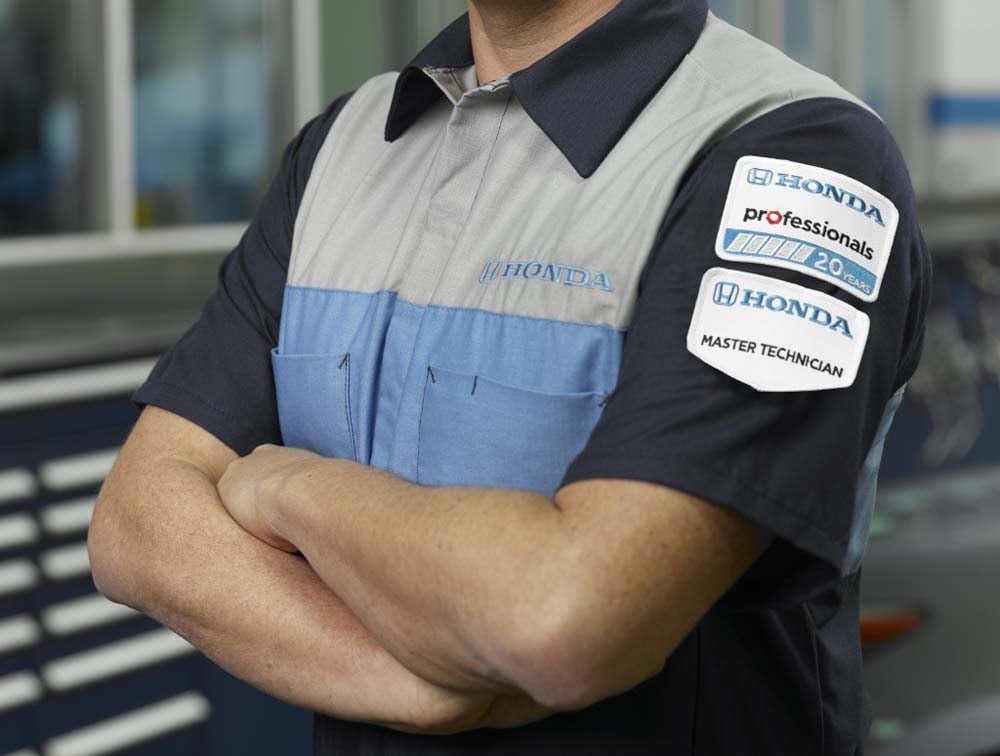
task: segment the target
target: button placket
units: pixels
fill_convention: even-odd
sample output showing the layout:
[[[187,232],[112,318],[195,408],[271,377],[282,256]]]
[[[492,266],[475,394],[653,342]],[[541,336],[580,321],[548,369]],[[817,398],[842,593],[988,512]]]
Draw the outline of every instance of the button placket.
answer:
[[[405,335],[407,346],[393,345],[399,358],[405,350],[407,364],[399,408],[395,411],[396,426],[392,435],[390,458],[391,468],[400,471],[409,470],[413,465],[417,427],[412,422],[416,416],[404,408],[422,393],[414,389],[427,366],[413,364],[413,355],[418,353],[429,304],[443,279],[468,221],[491,157],[511,95],[476,88],[464,94],[452,111],[433,172],[432,191],[419,239],[400,292],[401,298],[417,306],[416,311],[411,310],[405,327],[394,329],[396,337]]]
[[[498,95],[492,90],[477,89],[466,93],[454,108],[447,124],[445,137],[434,168],[433,188],[415,253],[401,294],[408,300],[422,306],[430,302],[447,269],[460,236],[464,230],[486,171],[509,98]]]

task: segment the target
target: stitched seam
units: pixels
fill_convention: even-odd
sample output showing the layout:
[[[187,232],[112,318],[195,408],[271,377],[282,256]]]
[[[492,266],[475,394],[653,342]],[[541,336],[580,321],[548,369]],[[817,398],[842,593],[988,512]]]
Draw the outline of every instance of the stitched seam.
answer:
[[[321,144],[314,157],[309,169],[309,175],[297,200],[295,210],[292,216],[293,220],[293,233],[294,231],[294,221],[298,216],[299,212],[304,210],[307,214],[312,205],[318,192],[314,191],[310,197],[308,203],[304,208],[309,180],[312,176],[320,155],[343,112],[357,90],[353,90],[337,98],[332,105],[333,118]],[[320,167],[320,180],[327,175],[329,161],[327,160]]]
[[[420,187],[410,204],[404,221],[400,228],[404,230],[410,228],[419,203],[417,198],[423,196],[431,185],[432,179],[436,177],[439,169],[438,156],[442,151],[444,143],[444,137],[438,137],[435,142],[434,149],[434,154],[431,158],[427,168],[420,181]],[[402,231],[397,235],[393,251],[385,268],[386,272],[394,269],[403,249],[403,241],[406,233]],[[318,287],[311,287],[321,291],[325,290]],[[391,292],[398,295],[397,292]]]
[[[354,461],[360,462],[354,428],[350,402],[350,373],[351,367],[350,354],[347,353],[340,369],[344,370],[344,410],[347,423],[348,432],[351,443]]]
[[[517,314],[498,312],[481,308],[432,304],[420,305],[399,296],[397,291],[389,289],[382,289],[372,292],[363,292],[341,289],[287,284],[285,289],[293,289],[326,293],[334,293],[369,297],[381,294],[390,294],[396,297],[399,302],[420,309],[430,309],[446,311],[462,311],[496,317],[512,318],[540,323],[552,323],[606,330],[615,333],[626,333],[629,329],[605,324]]]
[[[361,109],[371,98],[371,90],[375,88],[374,84],[367,83],[352,92],[338,112],[310,168],[310,174],[299,201],[294,220],[288,267],[288,273],[293,275],[298,273],[301,241],[296,234],[301,219],[303,225],[307,221],[320,194],[320,186],[329,179],[333,154],[338,146],[333,140],[339,139],[338,134],[352,125],[351,119],[358,117],[353,111]],[[322,156],[323,162],[317,166]]]
[[[439,290],[446,277],[449,268],[457,250],[469,231],[469,219],[473,213],[483,185],[495,158],[495,147],[503,127],[503,123],[513,95],[509,95],[498,124],[496,133],[490,146],[486,161],[483,167],[481,176],[471,202],[461,222],[458,232],[448,250],[444,265],[438,275],[428,298],[432,300]]]
[[[298,227],[300,213],[302,217],[302,227],[308,221],[323,184],[329,181],[335,150],[342,145],[331,142],[330,152],[323,156],[325,161],[321,168],[309,205],[304,212],[300,201],[300,208],[296,214],[291,253],[295,255],[295,260],[289,259],[289,272],[294,274],[299,272],[298,260],[301,256],[301,240],[296,240],[294,232]],[[349,196],[344,202],[335,216],[323,221],[328,224],[319,242],[311,251],[309,260],[310,264],[315,258],[316,251],[324,247],[335,225],[357,195],[366,184],[367,180],[388,156],[390,143],[382,141],[380,153],[371,162]],[[359,109],[363,106],[357,103],[361,100],[356,96],[367,88],[363,84],[352,95],[338,114],[336,121],[332,125],[321,150],[326,147],[326,141],[330,140],[337,122],[341,121],[342,131],[352,125],[344,126],[341,116],[351,102],[355,103],[355,108]],[[374,83],[369,84],[365,93],[368,97],[365,104],[376,95],[370,93],[375,89]],[[306,191],[310,188],[315,167],[315,161],[307,184]],[[387,79],[389,74],[382,74],[368,81],[373,83],[384,75]],[[295,262],[296,268],[292,267]],[[356,117],[353,113],[349,115]]]
[[[562,398],[573,400],[593,399],[606,396],[608,392],[601,390],[575,391],[552,391],[521,385],[516,385],[479,372],[471,373],[465,370],[444,367],[439,362],[436,368],[430,365],[426,366],[432,383],[436,383],[435,376],[435,371],[449,373],[467,380],[472,378],[472,387],[469,395],[474,395],[480,378],[487,384],[491,384],[502,390],[519,392],[525,394],[535,395],[551,400]],[[602,408],[603,404],[598,402],[597,406]]]
[[[498,123],[496,132],[492,141],[486,163],[470,207],[469,214],[471,214],[481,193],[488,172],[494,161],[496,152],[495,149],[513,98],[513,92],[508,97]],[[463,228],[456,240],[456,244],[460,241],[464,231],[468,228],[468,216],[463,224]]]
[[[814,670],[819,707],[818,711],[820,742],[820,756],[825,756],[826,749],[824,703],[824,699],[820,671],[820,663],[817,639],[818,632],[816,622],[808,604],[803,602],[802,606],[806,619],[807,627],[809,631],[814,657]]]
[[[243,419],[232,414],[228,411],[209,400],[181,385],[168,381],[158,379],[147,383],[143,386],[151,388],[158,385],[174,389],[218,413],[224,418],[235,422],[242,426],[245,430],[253,431],[253,426],[247,425]]]
[[[429,369],[425,374],[425,379],[423,391],[421,397],[421,404],[418,416],[418,432],[416,454],[415,470],[417,482],[422,484],[421,477],[420,455],[423,444],[422,442],[423,434],[423,417],[424,409],[427,405],[427,397],[428,387],[430,383],[430,374]]]
[[[447,72],[458,89],[460,93],[464,92],[462,85],[457,78],[454,67],[447,68]]]
[[[727,94],[732,91],[732,87],[727,87],[725,82],[721,80],[704,65],[700,58],[700,51],[697,52],[692,48],[685,57],[693,63],[697,68],[713,85]]]

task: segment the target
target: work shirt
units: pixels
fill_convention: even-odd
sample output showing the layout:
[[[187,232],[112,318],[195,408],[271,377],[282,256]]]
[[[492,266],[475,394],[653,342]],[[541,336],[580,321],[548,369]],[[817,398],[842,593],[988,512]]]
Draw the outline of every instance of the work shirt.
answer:
[[[217,289],[196,324],[163,356],[134,400],[166,408],[202,426],[243,456],[260,443],[282,443],[360,462],[430,486],[472,485],[553,493],[566,484],[590,478],[634,479],[664,485],[737,511],[773,538],[763,555],[671,654],[661,672],[624,694],[520,728],[423,737],[317,716],[314,749],[322,754],[822,754],[857,755],[870,721],[858,636],[858,586],[883,440],[920,353],[929,282],[929,258],[917,225],[913,193],[900,153],[879,117],[837,85],[710,14],[704,0],[625,0],[589,28],[524,70],[479,84],[465,15],[453,22],[401,71],[381,74],[335,100],[295,136],[245,236],[220,267]]]

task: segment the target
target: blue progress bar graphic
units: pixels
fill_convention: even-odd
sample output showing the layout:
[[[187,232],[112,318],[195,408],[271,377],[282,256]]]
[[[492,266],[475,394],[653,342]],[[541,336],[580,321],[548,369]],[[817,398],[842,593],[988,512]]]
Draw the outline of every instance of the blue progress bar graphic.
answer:
[[[847,286],[866,295],[871,295],[876,289],[877,278],[872,272],[862,267],[852,260],[828,249],[783,236],[729,228],[726,232],[724,240],[724,250],[726,254],[744,257],[770,258],[783,261],[791,267],[800,266],[821,273],[824,277],[841,281]]]

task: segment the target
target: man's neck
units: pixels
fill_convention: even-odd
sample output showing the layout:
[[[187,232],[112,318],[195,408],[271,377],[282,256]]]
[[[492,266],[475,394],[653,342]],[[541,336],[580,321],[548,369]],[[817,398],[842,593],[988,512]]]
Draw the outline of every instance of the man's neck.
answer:
[[[482,84],[527,67],[568,41],[615,7],[622,0],[468,0],[471,37],[478,81]]]

